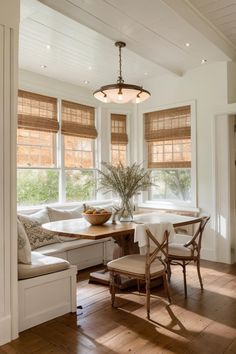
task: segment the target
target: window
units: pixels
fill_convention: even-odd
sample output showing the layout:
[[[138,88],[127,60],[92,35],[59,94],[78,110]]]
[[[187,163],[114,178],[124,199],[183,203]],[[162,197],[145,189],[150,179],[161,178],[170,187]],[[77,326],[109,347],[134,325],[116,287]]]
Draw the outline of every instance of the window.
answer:
[[[153,112],[145,114],[145,138],[147,145],[147,152],[148,168],[152,169],[153,182],[156,186],[152,187],[151,192],[151,199],[156,200],[165,199],[174,200],[191,201],[191,113],[190,106],[180,107]]]
[[[66,201],[87,200],[95,198],[96,178],[94,167],[94,150],[95,140],[97,136],[97,132],[95,126],[95,112],[94,108],[62,100],[62,132],[64,136],[64,157],[65,173],[66,195]]]
[[[55,98],[48,97],[20,90],[18,96],[18,119],[17,142],[17,160],[18,166],[17,179],[17,197],[19,205],[33,205],[58,201],[59,193],[59,173],[57,169],[56,140],[56,134],[59,128],[57,120],[57,102]]]
[[[127,151],[128,137],[126,127],[126,115],[116,114],[111,114],[111,161],[113,165],[116,165],[121,162],[123,165],[127,165]]]
[[[59,195],[61,195],[60,202],[95,199],[95,179],[94,160],[95,140],[97,136],[97,132],[95,126],[95,119],[94,108],[62,100],[61,109],[62,120],[61,125],[62,139],[56,138],[60,134],[57,118],[57,99],[24,91],[19,91],[18,100],[18,120],[17,143],[17,163],[18,167],[17,178],[17,196],[19,205],[36,205],[50,203],[59,201]]]

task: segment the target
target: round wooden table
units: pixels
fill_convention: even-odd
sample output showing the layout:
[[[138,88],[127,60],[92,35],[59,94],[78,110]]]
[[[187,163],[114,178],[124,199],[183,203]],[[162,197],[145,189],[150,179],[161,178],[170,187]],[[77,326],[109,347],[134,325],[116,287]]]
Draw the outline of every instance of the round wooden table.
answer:
[[[42,227],[53,232],[66,236],[76,237],[79,239],[86,239],[97,240],[109,237],[113,238],[118,246],[118,250],[116,250],[115,258],[130,254],[139,253],[138,243],[134,243],[134,236],[135,224],[140,223],[146,223],[148,224],[162,222],[171,223],[175,227],[180,227],[193,224],[198,222],[202,219],[199,217],[193,217],[161,212],[153,212],[151,213],[134,215],[134,220],[131,222],[118,222],[117,224],[113,224],[109,221],[102,225],[96,226],[90,225],[84,218],[57,221],[43,224]],[[100,272],[94,272],[90,274],[90,281],[95,281],[106,284],[109,284],[109,276],[105,270]]]

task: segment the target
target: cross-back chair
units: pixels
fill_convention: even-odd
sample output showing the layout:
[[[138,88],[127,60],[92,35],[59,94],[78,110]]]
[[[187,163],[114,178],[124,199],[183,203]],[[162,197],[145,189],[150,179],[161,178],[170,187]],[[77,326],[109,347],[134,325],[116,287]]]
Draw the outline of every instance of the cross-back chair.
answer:
[[[200,269],[200,255],[202,238],[205,227],[210,218],[206,216],[202,217],[196,230],[192,236],[188,236],[188,242],[177,243],[173,242],[169,243],[168,254],[167,258],[166,258],[168,274],[168,279],[170,282],[171,274],[171,265],[180,265],[183,269],[184,284],[184,288],[185,298],[187,298],[187,292],[186,269],[186,265],[193,261],[196,262],[198,276],[201,288],[203,291],[203,284]],[[182,235],[184,240],[184,237],[186,241],[186,235]],[[181,237],[180,235],[177,236]]]
[[[147,248],[146,255],[134,254],[125,256],[112,261],[107,264],[107,267],[110,272],[110,285],[111,299],[112,305],[114,308],[115,301],[115,297],[119,284],[120,276],[126,276],[130,278],[140,280],[146,282],[146,302],[147,318],[150,319],[150,286],[151,280],[161,277],[163,278],[163,281],[169,302],[171,302],[168,283],[166,275],[167,271],[165,262],[162,259],[161,254],[165,260],[168,255],[168,242],[169,232],[165,231],[163,236],[163,240],[159,242],[149,229],[146,229],[147,241]],[[150,239],[152,244],[150,248]]]

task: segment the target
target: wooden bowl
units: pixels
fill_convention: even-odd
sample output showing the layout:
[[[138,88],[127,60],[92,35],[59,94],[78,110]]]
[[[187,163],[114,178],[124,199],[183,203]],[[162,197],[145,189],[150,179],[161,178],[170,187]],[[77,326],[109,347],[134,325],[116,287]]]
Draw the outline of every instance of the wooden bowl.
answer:
[[[113,213],[109,212],[105,214],[88,214],[84,213],[82,214],[85,219],[92,225],[101,225],[108,221],[112,214]]]

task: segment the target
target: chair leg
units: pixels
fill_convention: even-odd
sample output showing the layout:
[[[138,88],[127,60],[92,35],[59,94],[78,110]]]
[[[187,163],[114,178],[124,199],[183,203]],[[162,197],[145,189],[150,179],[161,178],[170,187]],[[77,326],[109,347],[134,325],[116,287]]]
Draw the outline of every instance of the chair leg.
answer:
[[[111,271],[110,274],[110,285],[111,301],[112,307],[116,307],[114,306],[115,300],[116,287],[115,284],[115,276]]]
[[[200,270],[200,260],[198,257],[197,262],[197,268],[198,276],[201,288],[202,291],[203,289],[203,284],[201,275]]]
[[[150,277],[149,275],[146,279],[146,304],[147,314],[147,318],[150,319]]]
[[[166,274],[163,274],[163,282],[165,291],[167,295],[167,297],[169,301],[170,304],[171,302],[170,292],[169,289],[169,285],[167,281]]]
[[[137,288],[140,295],[140,279],[137,279]]]
[[[168,281],[170,281],[171,277],[171,261],[167,259],[166,261],[167,269],[167,273]]]
[[[184,260],[183,262],[183,269],[184,283],[184,288],[185,298],[187,298],[187,289],[186,274],[186,265]]]

